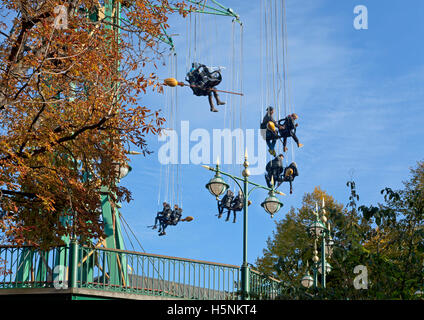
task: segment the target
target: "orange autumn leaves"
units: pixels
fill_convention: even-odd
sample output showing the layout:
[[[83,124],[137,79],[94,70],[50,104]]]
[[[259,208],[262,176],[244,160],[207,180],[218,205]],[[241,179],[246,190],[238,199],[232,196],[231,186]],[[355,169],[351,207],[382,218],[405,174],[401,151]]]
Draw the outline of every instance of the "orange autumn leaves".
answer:
[[[161,91],[161,87],[155,74],[150,71],[160,58],[161,48],[158,41],[163,32],[162,26],[167,27],[168,16],[176,11],[186,15],[184,3],[163,0],[153,1],[140,0],[128,1],[115,1],[112,10],[108,11],[99,6],[99,1],[47,1],[0,1],[1,10],[9,15],[0,26],[0,229],[3,242],[38,245],[44,247],[61,243],[62,237],[74,233],[84,242],[102,235],[100,200],[100,186],[107,186],[119,201],[129,201],[132,195],[128,189],[116,185],[116,164],[126,162],[128,146],[148,154],[145,135],[158,133],[165,120],[154,110],[140,104],[142,96],[148,88]],[[66,29],[54,29],[54,7],[65,4],[68,13]],[[118,3],[123,7],[119,16]]]

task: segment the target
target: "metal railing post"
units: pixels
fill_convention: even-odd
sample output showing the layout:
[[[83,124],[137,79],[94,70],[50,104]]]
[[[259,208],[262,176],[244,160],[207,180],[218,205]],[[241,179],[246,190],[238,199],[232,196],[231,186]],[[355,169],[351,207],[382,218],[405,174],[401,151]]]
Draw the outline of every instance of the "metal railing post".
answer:
[[[78,242],[76,239],[72,239],[70,243],[70,248],[69,269],[69,287],[72,288],[76,288],[77,286],[78,272],[78,246],[79,248]]]

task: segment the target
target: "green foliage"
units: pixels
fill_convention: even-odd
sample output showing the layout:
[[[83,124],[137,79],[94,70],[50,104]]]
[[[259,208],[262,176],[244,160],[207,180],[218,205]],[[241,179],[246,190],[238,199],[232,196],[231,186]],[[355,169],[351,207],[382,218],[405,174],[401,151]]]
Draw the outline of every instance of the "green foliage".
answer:
[[[404,188],[400,190],[385,189],[381,191],[385,201],[374,206],[356,206],[359,199],[354,180],[347,183],[350,190],[350,197],[346,206],[340,204],[318,187],[311,193],[305,194],[300,209],[291,208],[285,217],[276,223],[276,229],[268,240],[262,256],[256,260],[256,269],[283,281],[285,290],[281,290],[280,299],[419,299],[415,292],[424,288],[424,220],[424,162],[419,162],[416,168],[412,169],[410,179],[404,183]],[[331,225],[331,233],[335,243],[332,255],[326,258],[333,268],[327,276],[327,289],[302,288],[300,282],[307,271],[312,272],[312,256],[314,240],[308,236],[306,228],[314,219],[313,211],[316,202],[320,203],[324,197],[328,221]],[[354,289],[353,281],[357,275],[353,271],[357,265],[367,266],[368,275],[368,289]],[[318,284],[322,281],[318,275]],[[318,241],[318,251],[320,246]]]

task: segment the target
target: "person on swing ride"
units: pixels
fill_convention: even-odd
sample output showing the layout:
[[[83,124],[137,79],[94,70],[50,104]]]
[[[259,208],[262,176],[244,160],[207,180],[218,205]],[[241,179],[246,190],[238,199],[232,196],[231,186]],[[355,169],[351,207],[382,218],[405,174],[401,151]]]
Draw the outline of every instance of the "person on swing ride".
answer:
[[[273,178],[275,189],[279,187],[283,181],[282,175],[284,170],[283,161],[284,157],[283,154],[279,154],[278,157],[276,157],[272,160],[267,163],[266,167],[266,171],[265,178],[268,188],[272,188],[271,181]]]
[[[170,223],[173,214],[173,210],[169,207],[160,221],[161,222],[160,227],[158,231],[159,232],[159,236],[166,235],[166,234],[165,230]]]
[[[241,190],[239,190],[238,194],[234,199],[231,204],[231,210],[228,211],[228,213],[227,217],[225,221],[228,221],[230,216],[231,211],[232,209],[234,217],[233,219],[233,223],[236,223],[236,212],[238,212],[242,210],[244,206],[244,196]]]
[[[170,214],[168,219],[164,221],[163,225],[159,234],[159,236],[167,235],[166,234],[165,229],[170,225],[176,226],[181,219],[182,215],[182,209],[177,206],[179,205],[174,205],[174,210],[171,211],[171,214]]]
[[[157,224],[161,222],[161,220],[164,216],[166,211],[169,209],[170,209],[170,205],[166,202],[163,202],[163,210],[158,212],[156,217],[155,218],[155,223],[152,229],[156,229],[157,228]]]
[[[218,203],[218,209],[219,215],[218,213],[218,218],[221,218],[223,213],[224,209],[226,209],[229,211],[227,212],[228,216],[227,218],[228,218],[230,213],[232,202],[234,198],[234,194],[229,188],[222,199],[223,200],[218,200],[217,205]]]
[[[170,224],[175,226],[175,224],[176,226],[181,219],[182,215],[182,208],[179,208],[178,205],[175,205],[173,210],[172,213],[170,220]]]
[[[298,119],[298,115],[294,113],[290,115],[289,115],[283,119],[282,119],[278,121],[279,129],[279,138],[283,138],[283,142],[284,152],[288,150],[286,146],[288,137],[292,137],[297,144],[299,148],[303,146],[304,145],[299,142],[299,140],[296,135],[296,129],[298,125],[298,124],[294,121]]]
[[[214,105],[212,95],[213,95],[216,101],[217,105],[225,105],[225,102],[221,101],[215,87],[221,83],[222,79],[221,75],[220,70],[210,71],[207,66],[194,62],[190,71],[186,74],[186,79],[189,83],[194,95],[199,96],[208,96],[208,100],[210,105],[210,112],[218,112]]]
[[[267,112],[263,119],[261,124],[260,127],[262,129],[266,129],[266,133],[265,138],[267,145],[269,149],[269,153],[275,157],[276,156],[275,147],[278,137],[279,139],[277,128],[282,129],[280,125],[273,119],[274,108],[270,106],[266,109]]]
[[[292,183],[297,175],[298,177],[298,171],[297,164],[294,162],[292,162],[289,166],[284,169],[284,173],[282,181],[285,182],[289,182],[290,186],[290,194],[293,194]]]
[[[166,228],[169,223],[170,220],[173,212],[169,204],[168,204],[167,208],[163,211],[163,215],[159,219],[160,226],[158,231],[160,236],[166,234],[165,231]]]

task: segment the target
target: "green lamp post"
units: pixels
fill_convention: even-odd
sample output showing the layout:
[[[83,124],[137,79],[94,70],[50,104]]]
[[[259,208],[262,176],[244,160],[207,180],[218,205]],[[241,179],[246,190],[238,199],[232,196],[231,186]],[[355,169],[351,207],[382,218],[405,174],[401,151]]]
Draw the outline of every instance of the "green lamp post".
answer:
[[[229,186],[221,176],[221,174],[230,178],[236,183],[242,192],[244,197],[243,216],[243,261],[241,267],[241,287],[242,299],[246,300],[249,299],[249,268],[247,260],[247,251],[248,237],[247,233],[248,227],[248,213],[249,197],[252,191],[256,189],[263,189],[269,191],[268,197],[260,204],[265,210],[268,213],[273,217],[281,208],[284,204],[274,195],[277,194],[285,196],[285,194],[274,189],[274,185],[273,180],[271,181],[272,187],[270,188],[249,181],[250,172],[248,168],[249,164],[247,160],[247,150],[245,156],[245,160],[243,164],[244,168],[242,172],[243,179],[224,172],[219,169],[219,160],[217,161],[216,168],[205,166],[201,166],[211,171],[215,172],[215,176],[206,184],[206,187],[213,196],[217,199],[226,192]],[[249,184],[253,186],[249,191]],[[243,186],[239,183],[242,182]]]
[[[326,289],[326,276],[332,269],[331,265],[327,261],[327,256],[331,256],[334,243],[330,233],[330,224],[327,220],[326,213],[324,206],[325,204],[323,198],[322,213],[321,217],[319,217],[318,208],[318,204],[316,204],[316,210],[314,211],[315,219],[307,229],[309,234],[314,238],[313,265],[313,269],[314,273],[313,282],[314,288],[317,288],[318,284],[318,270],[321,275],[321,284],[322,288]],[[317,246],[317,242],[321,239],[321,262],[318,264],[319,260]]]

